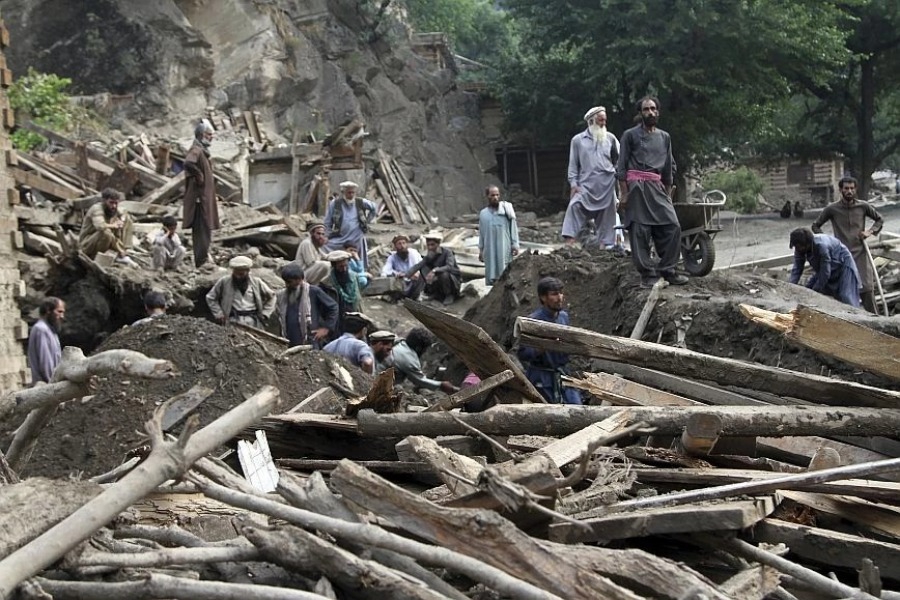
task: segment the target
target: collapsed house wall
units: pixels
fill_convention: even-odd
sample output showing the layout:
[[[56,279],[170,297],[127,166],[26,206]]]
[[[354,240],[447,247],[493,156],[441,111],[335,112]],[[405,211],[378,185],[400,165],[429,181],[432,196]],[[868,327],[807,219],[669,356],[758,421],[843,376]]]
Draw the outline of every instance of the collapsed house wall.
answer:
[[[13,205],[18,202],[18,194],[14,188],[14,183],[6,165],[16,158],[7,132],[13,122],[6,91],[12,80],[11,72],[6,68],[5,49],[8,43],[9,34],[5,26],[0,21],[0,112],[4,124],[0,129],[0,175],[0,393],[16,390],[30,381],[30,374],[27,369],[21,341],[28,333],[27,325],[21,318],[16,299],[24,294],[24,286],[19,274],[15,252],[17,235],[21,236],[17,229],[17,219],[13,212]]]

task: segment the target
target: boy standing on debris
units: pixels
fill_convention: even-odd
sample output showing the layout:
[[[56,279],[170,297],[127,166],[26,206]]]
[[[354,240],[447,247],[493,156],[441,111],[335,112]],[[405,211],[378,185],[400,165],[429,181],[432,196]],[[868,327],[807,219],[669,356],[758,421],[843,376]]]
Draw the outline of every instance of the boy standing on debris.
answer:
[[[856,198],[857,180],[852,177],[844,177],[838,183],[841,199],[826,206],[812,225],[811,230],[817,234],[823,233],[821,228],[827,221],[831,221],[834,236],[846,246],[853,257],[861,281],[861,304],[868,312],[877,313],[874,294],[874,282],[875,274],[865,248],[866,239],[881,232],[883,224],[883,218],[870,204]],[[865,226],[867,216],[872,222],[871,227],[867,230]]]
[[[859,284],[859,277],[856,265],[850,252],[844,244],[835,237],[823,234],[814,234],[810,228],[797,228],[791,232],[789,244],[794,251],[794,262],[789,282],[793,284],[799,284],[807,260],[814,272],[805,287],[855,307],[860,307]]]
[[[89,258],[94,259],[97,254],[111,250],[118,254],[114,262],[131,266],[138,266],[127,254],[127,250],[131,245],[133,224],[130,215],[118,210],[121,194],[116,190],[109,187],[101,191],[101,202],[93,205],[87,211],[84,217],[79,237],[79,247]]]
[[[371,348],[365,341],[368,329],[373,323],[365,314],[357,312],[346,313],[343,328],[344,333],[337,339],[324,346],[323,351],[329,353],[341,356],[360,368],[366,373],[374,374],[375,358]]]
[[[152,254],[153,268],[157,270],[176,270],[181,266],[186,252],[177,233],[177,221],[172,215],[167,215],[162,220],[162,230],[157,233],[153,240]]]
[[[258,328],[262,328],[275,309],[275,296],[272,290],[260,279],[251,275],[250,272],[253,262],[249,257],[238,256],[231,259],[229,266],[232,270],[232,274],[219,279],[206,296],[206,300],[215,321],[221,324],[233,322]]]
[[[583,404],[579,390],[561,386],[561,375],[568,375],[569,354],[541,350],[523,345],[518,350],[518,356],[526,370],[526,377],[549,403]],[[540,308],[528,315],[529,318],[569,326],[569,317],[567,311],[563,310],[564,300],[563,289],[564,285],[562,281],[554,277],[544,277],[538,282],[537,291],[541,305]]]
[[[318,349],[337,333],[338,311],[338,304],[320,288],[304,281],[304,272],[298,265],[291,263],[282,268],[281,276],[287,287],[276,294],[276,311],[279,317],[282,336],[288,339],[291,347],[299,345],[309,344]]]
[[[59,337],[59,332],[65,316],[65,302],[56,297],[47,297],[41,304],[39,308],[40,317],[33,326],[28,339],[27,357],[31,371],[33,383],[42,382],[50,382],[54,372],[61,359],[61,347]]]
[[[364,265],[364,270],[368,270],[367,245],[366,235],[370,224],[377,215],[377,207],[371,201],[357,196],[358,185],[351,181],[345,181],[340,184],[341,196],[330,201],[327,208],[324,222],[328,237],[327,247],[328,251],[343,250],[348,243],[358,249]]]
[[[217,230],[220,226],[215,190],[215,183],[210,158],[209,147],[213,138],[213,128],[209,120],[203,119],[196,127],[194,133],[194,141],[185,158],[184,167],[186,174],[185,193],[183,201],[183,228],[191,229],[195,267],[200,267],[208,261],[212,230]]]

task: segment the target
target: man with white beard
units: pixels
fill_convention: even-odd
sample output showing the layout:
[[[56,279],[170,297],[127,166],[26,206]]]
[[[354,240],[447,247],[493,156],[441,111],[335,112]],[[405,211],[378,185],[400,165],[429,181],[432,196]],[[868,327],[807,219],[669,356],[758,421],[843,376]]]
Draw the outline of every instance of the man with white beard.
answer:
[[[567,244],[574,244],[580,232],[589,218],[593,219],[597,242],[603,248],[612,249],[616,241],[615,231],[616,221],[616,191],[615,168],[619,152],[619,141],[606,128],[607,115],[604,107],[599,106],[589,109],[583,118],[589,127],[571,139],[568,169],[568,180],[570,187],[570,200],[562,227],[562,236]]]

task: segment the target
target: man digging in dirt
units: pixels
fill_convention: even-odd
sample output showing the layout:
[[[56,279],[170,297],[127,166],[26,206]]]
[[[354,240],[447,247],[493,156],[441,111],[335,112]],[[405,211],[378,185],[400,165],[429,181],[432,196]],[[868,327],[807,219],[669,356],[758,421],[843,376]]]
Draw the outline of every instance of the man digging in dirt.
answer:
[[[281,275],[286,285],[285,289],[278,292],[276,296],[276,309],[280,322],[282,336],[288,339],[291,347],[308,344],[318,349],[337,335],[338,305],[330,296],[317,286],[304,281],[304,271],[298,265],[291,263],[282,268]]]
[[[794,262],[789,281],[793,284],[799,284],[807,260],[814,272],[805,287],[855,307],[860,307],[859,287],[859,277],[856,265],[850,252],[837,238],[823,234],[814,234],[810,228],[797,228],[790,233],[790,248],[794,249]]]
[[[131,216],[118,210],[121,194],[116,190],[109,187],[101,191],[101,202],[90,207],[85,214],[79,237],[79,249],[93,260],[97,254],[112,250],[116,252],[115,262],[129,266],[138,266],[128,255],[126,250],[131,246],[133,222]]]
[[[580,391],[574,388],[562,387],[561,376],[568,374],[567,365],[570,357],[565,353],[545,351],[530,347],[523,346],[518,349],[518,356],[526,370],[526,377],[549,403],[582,404]],[[529,318],[563,325],[570,325],[568,313],[563,309],[564,303],[563,282],[555,277],[544,277],[538,282],[537,293],[542,307],[528,315]]]
[[[54,371],[61,360],[61,347],[59,339],[59,332],[65,316],[65,302],[55,297],[48,297],[40,304],[39,311],[40,317],[33,326],[28,339],[27,356],[32,376],[32,382],[50,382]]]
[[[418,327],[411,330],[404,339],[397,341],[392,349],[393,363],[396,372],[395,382],[399,384],[408,379],[416,387],[432,390],[440,390],[448,395],[457,392],[458,388],[449,381],[440,381],[428,378],[422,370],[421,357],[435,342],[435,336],[425,328]]]
[[[812,232],[818,234],[822,233],[821,228],[827,221],[831,221],[835,237],[847,247],[853,257],[860,278],[861,288],[860,294],[862,306],[869,312],[877,313],[874,295],[874,280],[875,274],[865,248],[866,238],[876,235],[882,230],[883,218],[870,204],[856,198],[857,182],[855,178],[845,176],[838,183],[841,199],[826,206],[812,225]],[[865,227],[867,217],[873,221],[868,231]]]
[[[371,319],[362,313],[356,312],[351,312],[346,314],[344,321],[343,335],[337,339],[329,343],[323,348],[324,352],[341,356],[370,375],[374,373],[375,357],[372,349],[366,341],[368,328],[373,325]]]
[[[226,324],[230,321],[262,329],[275,308],[275,294],[262,280],[251,275],[252,260],[247,257],[239,256],[231,259],[229,266],[232,270],[232,274],[219,279],[206,296],[206,300],[215,321],[221,324]]]
[[[669,284],[682,285],[688,282],[688,278],[675,272],[680,253],[681,228],[670,198],[675,169],[670,135],[656,126],[660,112],[658,99],[646,96],[637,105],[642,122],[623,134],[620,153],[616,168],[616,176],[620,183],[620,212],[624,212],[623,225],[629,232],[633,262],[641,277],[641,288],[651,288],[661,275]],[[655,246],[659,259],[658,264],[651,256],[651,245]]]

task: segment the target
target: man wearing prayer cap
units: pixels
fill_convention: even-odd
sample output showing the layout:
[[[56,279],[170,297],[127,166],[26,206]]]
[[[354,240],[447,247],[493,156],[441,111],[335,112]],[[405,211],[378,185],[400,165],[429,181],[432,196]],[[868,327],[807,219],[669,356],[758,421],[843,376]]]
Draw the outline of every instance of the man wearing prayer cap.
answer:
[[[200,267],[208,261],[212,230],[220,228],[213,172],[210,159],[209,147],[213,138],[213,127],[208,120],[202,119],[195,128],[193,143],[185,157],[184,168],[186,176],[183,203],[183,229],[191,229],[195,267]]]
[[[338,306],[338,330],[342,331],[346,314],[353,312],[360,312],[362,307],[362,296],[356,275],[350,271],[349,262],[351,255],[343,250],[335,250],[328,253],[327,258],[331,266],[329,276],[320,284],[323,290],[335,300]]]
[[[366,234],[370,224],[377,215],[377,208],[373,202],[357,196],[358,185],[351,181],[345,181],[340,184],[341,195],[329,202],[326,212],[324,223],[328,240],[326,244],[326,250],[340,250],[349,244],[355,247],[363,260],[364,270],[368,271],[367,246]]]
[[[404,280],[404,297],[411,297],[415,282],[421,277],[419,273],[414,273],[411,277],[406,274],[423,259],[417,250],[409,246],[409,237],[403,234],[398,234],[392,240],[393,251],[388,257],[381,271],[381,276],[399,278]]]
[[[325,225],[321,223],[316,223],[309,226],[308,235],[300,244],[294,262],[303,269],[307,283],[316,285],[326,279],[330,273],[331,266],[327,259],[328,250],[326,249],[327,237]]]
[[[380,330],[374,332],[369,335],[369,343],[375,358],[375,374],[379,374],[392,366],[392,350],[396,337],[395,333],[384,330]]]
[[[371,347],[365,342],[368,329],[373,325],[371,319],[361,312],[350,312],[345,315],[343,326],[344,333],[338,338],[325,346],[322,351],[341,356],[367,373],[374,374],[375,357]]]
[[[229,267],[233,272],[218,280],[206,296],[206,300],[215,321],[222,324],[234,322],[258,328],[262,328],[275,309],[275,294],[262,280],[249,274],[254,262],[249,257],[243,256],[236,256],[229,261]]]
[[[439,231],[429,231],[424,236],[426,243],[427,255],[408,272],[407,276],[412,279],[416,274],[421,276],[414,281],[409,298],[417,299],[422,291],[446,305],[452,304],[459,295],[461,286],[461,273],[453,253],[450,249],[441,246],[443,237]]]
[[[308,344],[316,348],[320,348],[337,335],[338,305],[330,296],[319,287],[304,281],[304,271],[295,263],[289,263],[282,268],[281,276],[287,286],[276,294],[276,309],[281,327],[282,336],[288,339],[291,347]]]
[[[619,143],[615,136],[606,130],[607,116],[604,106],[595,106],[587,111],[584,117],[588,127],[571,139],[568,169],[568,180],[570,187],[570,201],[563,221],[562,236],[567,244],[575,244],[580,232],[590,219],[593,223],[597,242],[601,248],[611,249],[615,246],[616,206],[616,193],[615,167],[619,152]]]

